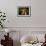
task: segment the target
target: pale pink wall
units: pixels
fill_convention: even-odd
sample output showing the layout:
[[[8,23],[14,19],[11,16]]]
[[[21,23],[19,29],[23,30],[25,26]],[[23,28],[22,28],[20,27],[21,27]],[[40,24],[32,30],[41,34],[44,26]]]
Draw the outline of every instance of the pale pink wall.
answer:
[[[46,27],[46,7],[45,3],[46,5],[46,0],[42,1],[44,0],[6,0],[8,1],[4,0],[0,0],[0,8],[1,10],[6,12],[7,17],[9,21],[10,22],[6,23],[6,26],[9,27]],[[31,17],[17,17],[17,8],[20,6],[31,6],[31,15],[32,13]]]

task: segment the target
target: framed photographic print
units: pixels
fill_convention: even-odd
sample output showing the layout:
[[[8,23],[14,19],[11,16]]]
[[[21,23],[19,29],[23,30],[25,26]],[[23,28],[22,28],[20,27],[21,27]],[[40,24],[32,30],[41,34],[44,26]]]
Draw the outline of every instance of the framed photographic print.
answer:
[[[18,12],[17,10],[18,16],[25,16],[23,17],[27,16],[31,16],[31,7],[27,6],[21,6],[23,7],[18,7]]]

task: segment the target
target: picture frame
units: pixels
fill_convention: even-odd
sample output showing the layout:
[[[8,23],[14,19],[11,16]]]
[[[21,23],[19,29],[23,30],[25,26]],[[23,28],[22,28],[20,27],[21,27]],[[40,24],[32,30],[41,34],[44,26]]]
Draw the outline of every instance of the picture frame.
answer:
[[[17,10],[17,16],[22,17],[30,17],[31,15],[31,7],[29,6],[19,6]]]

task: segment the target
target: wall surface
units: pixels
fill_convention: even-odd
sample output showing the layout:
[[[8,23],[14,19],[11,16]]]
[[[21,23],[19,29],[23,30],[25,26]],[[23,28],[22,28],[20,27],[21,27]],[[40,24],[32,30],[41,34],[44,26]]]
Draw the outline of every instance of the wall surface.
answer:
[[[46,27],[46,7],[45,3],[46,5],[46,0],[0,0],[0,10],[4,11],[5,12],[6,12],[8,22],[7,22],[5,26],[8,27]],[[18,17],[17,14],[17,8],[20,6],[30,6],[31,8],[31,16],[29,17]]]

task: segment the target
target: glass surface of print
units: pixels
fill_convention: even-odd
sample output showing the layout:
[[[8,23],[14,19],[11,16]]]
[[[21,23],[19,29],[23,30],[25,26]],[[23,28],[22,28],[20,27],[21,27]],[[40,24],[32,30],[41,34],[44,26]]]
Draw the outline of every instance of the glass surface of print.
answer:
[[[30,16],[31,11],[30,13],[30,7],[19,7],[18,10],[18,16]]]

